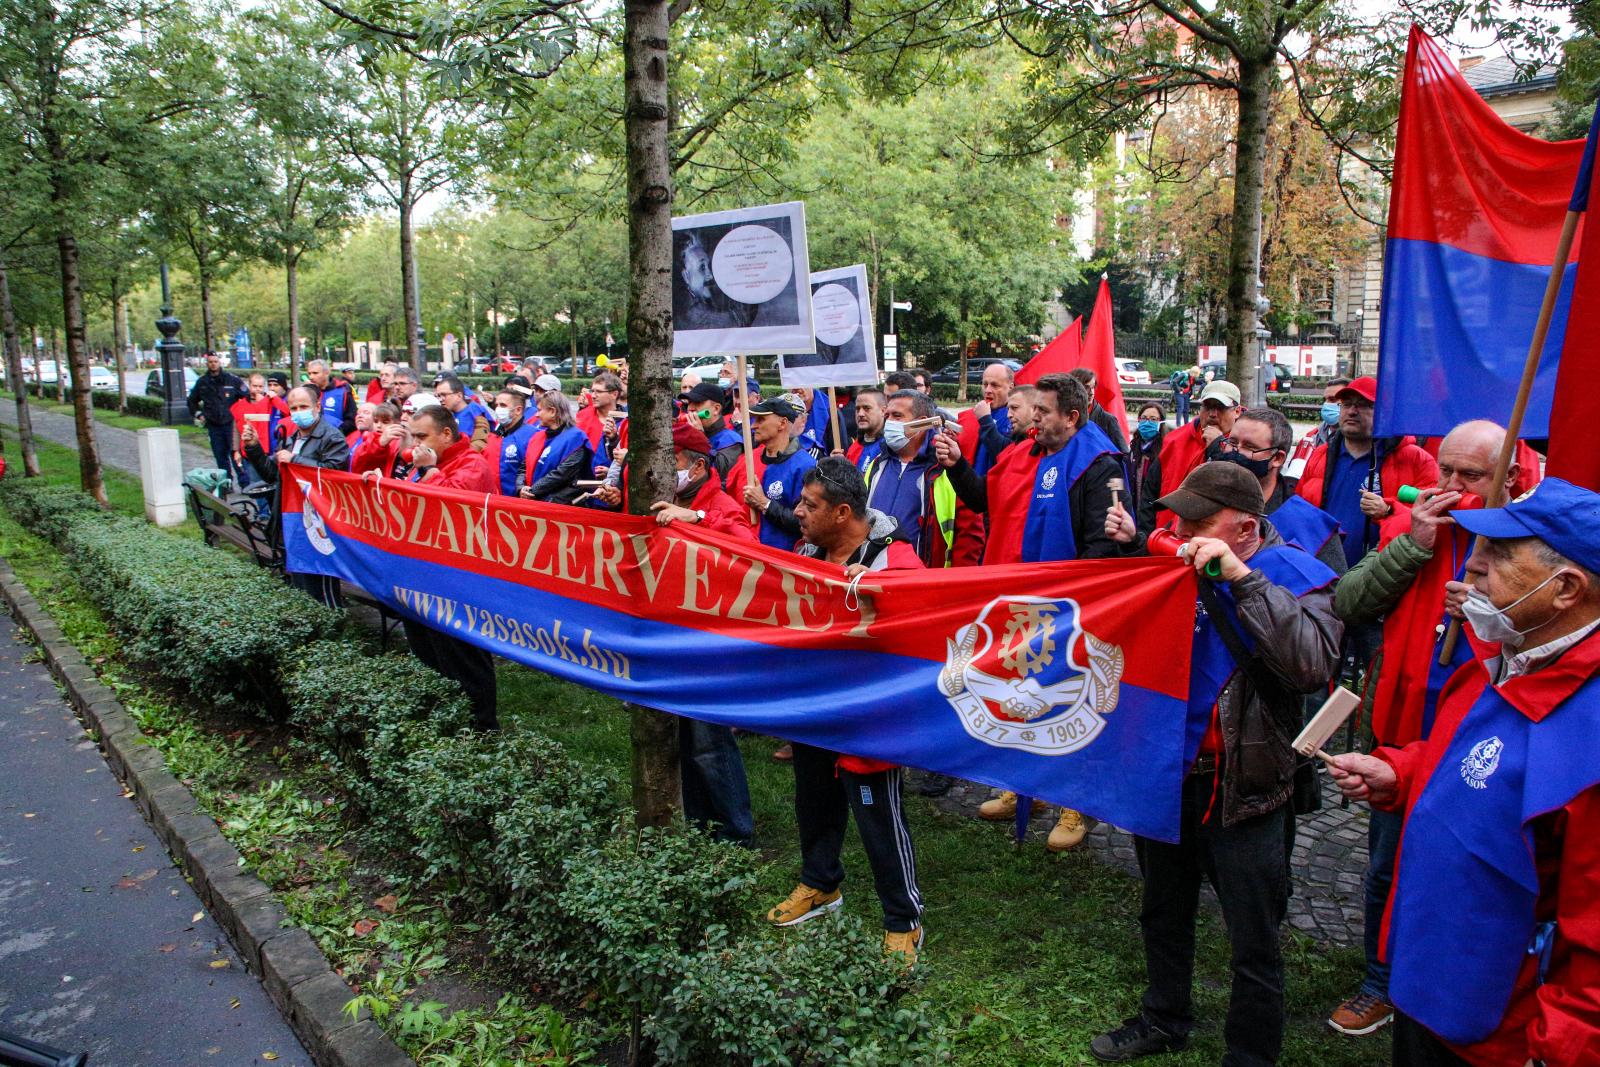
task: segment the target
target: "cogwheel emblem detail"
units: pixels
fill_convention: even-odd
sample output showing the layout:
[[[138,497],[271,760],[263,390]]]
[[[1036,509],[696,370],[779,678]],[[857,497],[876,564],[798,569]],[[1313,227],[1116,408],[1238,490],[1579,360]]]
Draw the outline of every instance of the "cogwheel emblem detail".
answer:
[[[1000,649],[1001,662],[1010,670],[1022,676],[1039,673],[1052,663],[1055,644],[1053,637],[1055,630],[1053,606],[1045,605],[1018,605],[1007,622]],[[1033,647],[1037,638],[1038,648]]]

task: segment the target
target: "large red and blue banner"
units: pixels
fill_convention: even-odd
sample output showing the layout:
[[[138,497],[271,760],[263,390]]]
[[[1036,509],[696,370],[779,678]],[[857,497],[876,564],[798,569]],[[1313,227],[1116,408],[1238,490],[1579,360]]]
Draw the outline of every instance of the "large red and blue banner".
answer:
[[[1594,447],[1594,428],[1600,424],[1600,392],[1595,383],[1600,380],[1600,226],[1586,226],[1579,249],[1579,261],[1571,309],[1566,325],[1550,418],[1547,474],[1600,492],[1600,448]],[[1599,203],[1594,186],[1599,169],[1594,166],[1600,139],[1600,107],[1597,107],[1588,135],[1570,210],[1587,212],[1590,206]]]
[[[1507,425],[1585,145],[1581,140],[1549,142],[1527,135],[1504,122],[1466,82],[1453,63],[1422,30],[1412,27],[1404,76],[1385,254],[1375,431],[1381,434],[1443,435],[1464,420],[1488,418]],[[1522,430],[1523,437],[1546,438],[1577,260],[1569,264]]]
[[[873,571],[850,583],[837,567],[677,522],[663,528],[650,519],[360,477],[312,468],[285,467],[282,522],[290,570],[331,575],[358,586],[398,613],[509,659],[606,693],[664,711],[956,776],[1064,804],[1148,837],[1177,841],[1195,595],[1193,572],[1176,559],[1148,558],[941,570]]]

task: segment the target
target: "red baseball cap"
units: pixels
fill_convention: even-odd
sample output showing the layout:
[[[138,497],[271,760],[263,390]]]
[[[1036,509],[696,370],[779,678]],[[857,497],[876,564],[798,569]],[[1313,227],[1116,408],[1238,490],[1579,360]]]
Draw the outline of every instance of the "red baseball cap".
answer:
[[[1370,403],[1376,403],[1377,385],[1376,379],[1371,376],[1363,376],[1354,379],[1339,390],[1335,395],[1335,399],[1341,399],[1348,393],[1353,393]]]
[[[703,431],[685,420],[681,419],[673,425],[672,442],[674,451],[692,451],[707,455],[712,451],[709,440]]]

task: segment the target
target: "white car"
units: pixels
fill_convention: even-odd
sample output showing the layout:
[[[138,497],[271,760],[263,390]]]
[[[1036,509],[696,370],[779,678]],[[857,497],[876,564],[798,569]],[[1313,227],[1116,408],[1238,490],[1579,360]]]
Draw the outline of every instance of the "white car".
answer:
[[[118,388],[117,374],[110,368],[96,365],[90,368],[90,390],[116,392]]]
[[[1151,385],[1151,378],[1142,361],[1134,359],[1115,358],[1119,383],[1126,385]]]

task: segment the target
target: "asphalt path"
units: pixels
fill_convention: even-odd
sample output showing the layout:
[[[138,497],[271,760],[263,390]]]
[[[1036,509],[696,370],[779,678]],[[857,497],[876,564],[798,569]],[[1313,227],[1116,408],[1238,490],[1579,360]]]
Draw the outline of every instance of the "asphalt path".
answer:
[[[88,1051],[90,1067],[135,1067],[266,1064],[310,1066],[312,1061],[183,877],[89,739],[42,664],[29,660],[30,647],[11,618],[0,614],[0,953],[0,1029],[73,1052]]]

